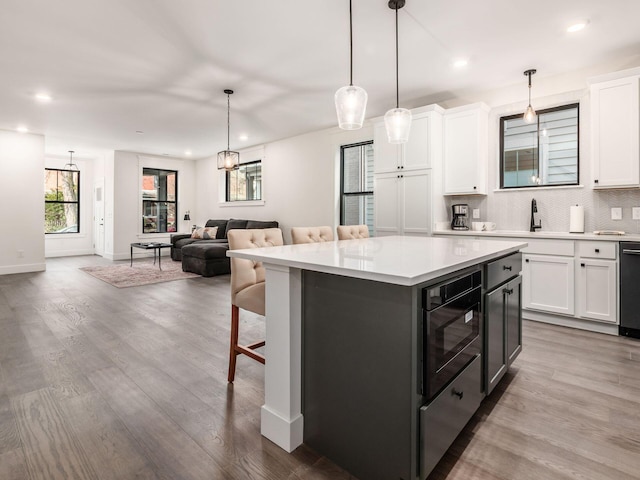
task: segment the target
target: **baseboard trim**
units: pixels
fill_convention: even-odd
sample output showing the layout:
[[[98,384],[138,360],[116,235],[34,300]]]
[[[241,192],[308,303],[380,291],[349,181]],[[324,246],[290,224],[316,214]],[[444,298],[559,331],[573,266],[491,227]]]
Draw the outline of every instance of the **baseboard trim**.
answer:
[[[595,332],[619,336],[618,329],[618,325],[576,318],[549,314],[523,309],[522,312],[522,318],[526,320],[530,320],[557,325]]]
[[[21,273],[40,272],[46,270],[46,263],[37,263],[33,264],[17,265],[6,266],[0,267],[0,275],[14,274]]]
[[[54,258],[61,257],[76,256],[95,255],[95,251],[92,249],[83,249],[81,250],[66,250],[53,252],[45,254],[45,258]]]

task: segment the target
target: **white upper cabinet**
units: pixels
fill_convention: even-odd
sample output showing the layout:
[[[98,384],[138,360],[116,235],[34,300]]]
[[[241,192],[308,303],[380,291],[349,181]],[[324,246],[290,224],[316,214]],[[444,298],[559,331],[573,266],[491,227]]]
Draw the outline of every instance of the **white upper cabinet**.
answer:
[[[471,105],[450,109],[445,112],[443,121],[444,141],[443,161],[444,167],[444,195],[475,194],[487,194],[488,134],[488,117],[489,107],[481,102]]]
[[[590,88],[591,96],[591,127],[593,166],[593,188],[640,187],[640,126],[639,77],[634,76],[598,83],[592,84]]]
[[[436,105],[413,110],[413,118],[408,142],[404,144],[389,144],[383,120],[375,124],[374,129],[375,173],[383,173],[430,168],[433,162],[440,159],[433,158],[440,153],[442,116],[443,109]]]

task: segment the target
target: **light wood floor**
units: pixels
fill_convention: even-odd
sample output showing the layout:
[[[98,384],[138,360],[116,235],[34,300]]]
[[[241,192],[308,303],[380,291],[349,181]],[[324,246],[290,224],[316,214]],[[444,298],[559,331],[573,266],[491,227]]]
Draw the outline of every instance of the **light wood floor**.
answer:
[[[78,270],[80,266],[112,263],[91,256],[48,260],[45,273],[0,276],[0,479],[291,479],[350,479],[349,474],[303,445],[290,455],[259,435],[259,418],[263,397],[263,366],[241,356],[234,386],[226,383],[230,311],[228,277],[198,278],[119,290]],[[488,398],[429,479],[473,479],[640,479],[640,342],[528,322],[524,326],[524,350],[497,391]],[[262,319],[242,312],[241,329],[250,337],[262,337]]]

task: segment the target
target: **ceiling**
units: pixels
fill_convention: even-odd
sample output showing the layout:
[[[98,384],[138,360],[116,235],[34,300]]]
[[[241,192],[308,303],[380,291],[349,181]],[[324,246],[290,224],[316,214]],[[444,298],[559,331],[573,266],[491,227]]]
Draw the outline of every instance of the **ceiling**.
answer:
[[[348,0],[63,0],[3,0],[0,18],[0,129],[13,130],[20,124],[46,136],[49,153],[96,148],[134,151],[183,157],[190,150],[192,159],[208,156],[227,147],[225,87],[236,90],[231,97],[231,149],[237,149],[337,125],[332,95],[349,81]],[[453,98],[461,92],[489,90],[521,82],[526,97],[525,68],[538,68],[535,80],[611,60],[638,55],[640,38],[636,24],[640,14],[639,0],[534,0],[409,0],[399,15],[400,105],[408,108]],[[384,0],[353,0],[354,26],[354,84],[364,87],[369,95],[367,118],[381,115],[395,104],[394,39],[394,13]],[[583,18],[590,19],[589,27],[575,34],[566,33],[567,26]],[[36,92],[50,93],[52,100],[43,104],[33,99]],[[451,62],[459,56],[470,59],[467,67],[455,68]]]

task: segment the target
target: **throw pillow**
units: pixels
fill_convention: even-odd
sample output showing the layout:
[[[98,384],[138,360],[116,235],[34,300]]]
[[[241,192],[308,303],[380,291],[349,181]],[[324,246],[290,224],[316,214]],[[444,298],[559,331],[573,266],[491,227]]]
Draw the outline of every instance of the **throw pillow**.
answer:
[[[196,239],[212,240],[216,238],[218,227],[197,227],[192,233],[191,238]]]

